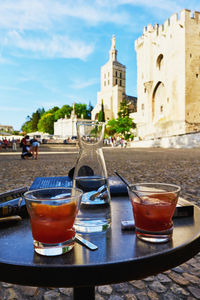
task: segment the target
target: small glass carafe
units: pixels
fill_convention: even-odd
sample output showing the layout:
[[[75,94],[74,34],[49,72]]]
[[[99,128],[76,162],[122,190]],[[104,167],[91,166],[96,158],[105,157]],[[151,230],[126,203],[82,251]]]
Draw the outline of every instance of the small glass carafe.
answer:
[[[101,122],[92,121],[88,120],[88,121],[77,122],[77,131],[79,142],[80,150],[78,159],[76,163],[73,180],[73,186],[82,190],[83,194],[77,218],[75,224],[76,231],[84,233],[97,232],[101,232],[109,228],[111,223],[110,199],[110,192],[106,167],[102,149],[104,136],[105,124]]]

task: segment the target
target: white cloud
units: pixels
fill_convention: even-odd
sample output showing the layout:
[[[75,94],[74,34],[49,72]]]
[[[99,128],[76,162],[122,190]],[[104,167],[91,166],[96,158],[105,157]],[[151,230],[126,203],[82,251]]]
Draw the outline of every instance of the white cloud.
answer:
[[[97,3],[101,6],[111,7],[115,8],[120,6],[121,7],[125,5],[128,5],[143,8],[156,8],[160,10],[160,9],[168,11],[174,10],[174,11],[184,8],[184,7],[186,4],[187,0],[186,1],[180,0],[175,1],[171,0],[156,0],[152,1],[146,0],[97,0]],[[189,4],[189,3],[187,4],[188,6]]]
[[[96,84],[100,81],[99,80],[98,78],[93,78],[91,79],[90,79],[86,81],[78,80],[79,79],[74,79],[73,83],[71,84],[71,88],[76,89],[83,89]]]
[[[93,1],[69,0],[64,2],[59,0],[30,0],[32,1],[20,0],[17,1],[13,0],[8,0],[0,3],[0,9],[0,28],[8,29],[25,30],[44,30],[53,29],[56,23],[62,23],[63,20],[71,17],[88,22],[94,24],[101,22],[108,22],[121,23],[127,20],[128,14],[121,11],[112,11],[105,9],[97,2]]]
[[[35,57],[50,58],[78,58],[84,60],[92,53],[94,48],[92,44],[88,45],[82,41],[76,40],[71,40],[66,36],[58,35],[54,35],[43,38],[35,37],[31,37],[25,38],[23,35],[16,31],[12,31],[8,33],[6,41],[4,43],[5,46],[9,46],[13,53],[14,50],[13,47],[24,51],[23,54],[24,55],[28,52],[30,57],[30,51]]]
[[[7,91],[22,91],[22,89],[16,87],[6,86],[0,86],[0,91],[4,90]]]
[[[13,64],[11,65],[17,64],[15,63],[9,59],[4,57],[0,55],[0,64]]]
[[[191,1],[185,0],[176,0],[178,1],[166,0],[153,1],[145,0],[69,0],[65,1],[59,0],[33,0],[29,1],[25,0],[9,0],[0,2],[0,28],[25,31],[23,30],[41,30],[45,31],[52,30],[56,30],[57,25],[61,28],[64,23],[68,22],[69,27],[71,18],[84,21],[90,24],[96,25],[101,22],[106,23],[125,24],[129,24],[133,17],[126,6],[129,5],[135,7],[153,9],[151,13],[155,13],[154,9],[178,12],[180,9],[192,7],[199,7],[199,1],[195,0]]]
[[[0,16],[1,14],[0,22],[0,28],[9,29],[25,30],[36,29],[41,29],[46,30],[50,26],[51,22],[48,13],[47,9],[45,7],[45,1],[41,2],[37,0],[28,1],[24,0],[12,1],[14,0],[9,0],[5,1],[2,1],[0,5]]]
[[[8,111],[12,112],[10,111],[15,112],[19,112],[26,111],[28,110],[24,107],[22,107],[16,106],[18,107],[10,106],[0,106],[0,110],[1,112],[4,111],[8,112]]]
[[[84,28],[98,26],[98,25],[110,23],[121,26],[127,26],[128,31],[137,31],[140,26],[141,22],[143,28],[147,15],[138,13],[138,8],[146,10],[152,15],[157,16],[158,21],[166,17],[167,19],[173,12],[179,12],[181,8],[199,7],[199,0],[194,1],[180,0],[175,1],[169,0],[150,1],[148,0],[56,0],[33,0],[29,1],[25,0],[5,0],[0,2],[0,46],[9,47],[11,55],[32,56],[38,58],[54,58],[58,57],[67,58],[76,58],[84,60],[94,51],[94,45],[91,41],[89,42],[84,41]],[[6,60],[0,57],[0,63],[6,63]],[[187,5],[189,7],[182,7]]]

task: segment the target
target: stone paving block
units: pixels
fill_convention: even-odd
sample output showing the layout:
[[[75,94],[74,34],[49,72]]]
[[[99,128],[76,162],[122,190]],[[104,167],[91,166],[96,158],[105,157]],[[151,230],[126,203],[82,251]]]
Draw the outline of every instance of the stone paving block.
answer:
[[[191,274],[185,273],[183,273],[183,275],[186,279],[190,281],[190,283],[192,283],[200,285],[200,278],[199,278],[196,276]]]
[[[181,275],[173,272],[172,271],[169,275],[170,278],[177,283],[181,285],[188,285],[189,283],[189,281]]]
[[[105,286],[101,286],[97,287],[97,289],[100,294],[111,295],[111,294],[113,290],[111,286],[109,285],[103,285]]]
[[[167,291],[167,287],[162,284],[158,281],[155,281],[149,285],[150,289],[151,289],[156,292],[159,293],[163,293]]]
[[[137,300],[136,296],[132,294],[125,294],[125,299],[128,300]]]
[[[182,287],[176,284],[172,284],[172,286],[170,288],[173,293],[177,295],[182,295],[186,296],[190,295],[190,293]]]
[[[130,283],[135,287],[139,289],[145,289],[145,283],[141,280],[137,280],[139,281],[131,281]]]
[[[159,300],[159,297],[157,293],[153,291],[149,290],[148,290],[147,294],[150,299],[153,300]]]
[[[191,286],[188,286],[188,289],[196,299],[200,299],[200,288],[195,287]]]

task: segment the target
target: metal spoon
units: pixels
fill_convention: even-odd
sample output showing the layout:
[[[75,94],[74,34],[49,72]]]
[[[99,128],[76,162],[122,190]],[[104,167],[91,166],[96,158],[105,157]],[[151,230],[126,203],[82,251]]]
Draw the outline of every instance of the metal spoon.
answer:
[[[104,186],[103,186],[101,187],[96,191],[98,192],[93,193],[89,198],[89,200],[93,201],[94,199],[100,197],[98,198],[103,198],[105,195],[104,191],[105,193],[107,190],[108,189]]]
[[[125,184],[131,191],[134,195],[135,194],[136,197],[140,199],[140,201],[144,202],[143,201],[143,200],[139,195],[137,192],[133,191],[132,187],[131,187],[125,178],[120,175],[117,171],[114,171],[114,172]]]
[[[79,235],[77,233],[75,236],[76,243],[77,242],[93,251],[98,249],[98,245],[97,247],[96,245],[92,243],[87,240],[86,240]]]

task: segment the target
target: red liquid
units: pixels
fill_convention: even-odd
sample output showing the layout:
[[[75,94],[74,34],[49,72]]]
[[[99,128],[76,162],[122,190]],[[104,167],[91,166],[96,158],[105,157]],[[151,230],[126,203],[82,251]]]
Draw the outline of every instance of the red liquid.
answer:
[[[142,230],[146,231],[150,231],[157,232],[167,230],[171,228],[173,224],[172,219],[173,214],[176,207],[176,202],[177,196],[171,193],[170,195],[162,194],[155,194],[145,197],[143,203],[134,202],[132,198],[131,200],[136,227]],[[149,197],[150,201],[147,201]]]
[[[44,243],[51,244],[56,243],[60,243],[71,239],[75,234],[75,230],[73,227],[74,222],[77,212],[77,207],[76,203],[70,203],[64,204],[57,206],[53,206],[49,205],[32,203],[32,207],[31,224],[33,238],[38,241]]]

